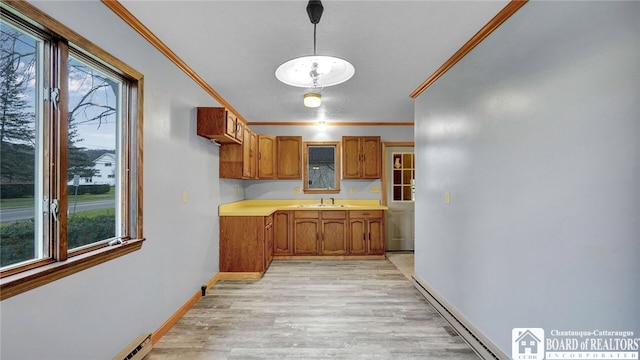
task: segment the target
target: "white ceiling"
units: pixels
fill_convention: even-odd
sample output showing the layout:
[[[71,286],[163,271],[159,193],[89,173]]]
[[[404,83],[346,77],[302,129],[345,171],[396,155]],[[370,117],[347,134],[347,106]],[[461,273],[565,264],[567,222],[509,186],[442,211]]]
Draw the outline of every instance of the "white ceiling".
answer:
[[[317,109],[305,108],[302,103],[304,88],[292,87],[279,82],[274,75],[275,69],[282,63],[292,58],[313,53],[313,27],[306,12],[307,0],[287,1],[156,1],[120,0],[122,4],[212,87],[246,119],[251,122],[278,121],[306,121],[324,119],[328,121],[411,122],[414,118],[414,106],[409,94],[414,90],[506,5],[509,1],[323,1],[324,12],[317,28],[317,54],[341,57],[350,61],[356,68],[355,76],[343,84],[325,88],[322,92],[323,104]]]

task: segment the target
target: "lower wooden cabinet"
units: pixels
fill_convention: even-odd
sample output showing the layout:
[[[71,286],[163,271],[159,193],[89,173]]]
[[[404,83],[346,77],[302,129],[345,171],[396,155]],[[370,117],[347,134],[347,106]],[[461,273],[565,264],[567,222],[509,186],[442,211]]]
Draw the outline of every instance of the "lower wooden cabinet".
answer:
[[[374,211],[350,211],[349,218],[349,246],[351,255],[382,255],[385,253],[384,226],[384,212],[376,210]]]
[[[308,211],[293,211],[293,255],[331,255],[335,256],[348,255],[384,255],[385,251],[384,230],[384,211]]]
[[[347,218],[346,211],[322,211],[320,243],[320,255],[346,255],[348,250],[347,239]]]
[[[384,211],[306,210],[294,210],[290,211],[278,211],[268,216],[220,216],[220,272],[252,272],[265,273],[274,256],[286,257],[305,256],[350,256],[385,255],[384,228]]]
[[[273,215],[264,217],[260,216],[220,216],[220,243],[219,247],[220,257],[220,272],[257,272],[261,273],[265,272],[271,262],[273,255],[273,242],[274,238]]]
[[[293,228],[294,255],[319,255],[320,251],[319,241],[320,239],[320,211],[294,211]]]
[[[292,231],[293,223],[293,212],[289,211],[276,211],[274,215],[274,255],[293,255],[293,229]]]
[[[346,211],[295,211],[294,220],[294,255],[346,255],[348,250],[347,247],[347,218]]]

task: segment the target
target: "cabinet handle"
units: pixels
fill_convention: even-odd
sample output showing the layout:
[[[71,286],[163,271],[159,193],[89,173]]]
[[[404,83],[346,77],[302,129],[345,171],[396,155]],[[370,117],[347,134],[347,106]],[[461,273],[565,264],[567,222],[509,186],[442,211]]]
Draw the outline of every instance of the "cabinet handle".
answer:
[[[369,241],[371,241],[371,233],[369,233]]]

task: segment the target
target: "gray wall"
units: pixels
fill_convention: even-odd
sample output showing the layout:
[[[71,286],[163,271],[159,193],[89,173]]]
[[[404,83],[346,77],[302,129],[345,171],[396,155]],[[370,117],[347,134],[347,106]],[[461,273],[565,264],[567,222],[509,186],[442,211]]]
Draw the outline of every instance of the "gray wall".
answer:
[[[207,282],[218,270],[218,233],[217,206],[221,203],[238,200],[235,192],[225,191],[226,187],[234,187],[234,183],[218,184],[218,147],[195,135],[196,106],[219,106],[214,100],[99,1],[65,2],[35,2],[34,4],[55,18],[144,74],[144,234],[147,239],[142,250],[81,272],[3,301],[1,305],[1,329],[2,339],[0,359],[110,359],[138,335],[154,331]],[[188,202],[182,203],[182,191],[187,191]]]
[[[417,157],[416,212],[416,274],[503,351],[511,355],[511,329],[515,327],[537,327],[549,330],[631,330],[640,335],[640,134],[640,2],[539,2],[533,1],[522,8],[417,99],[415,136]],[[444,205],[444,192],[451,192],[451,205]]]

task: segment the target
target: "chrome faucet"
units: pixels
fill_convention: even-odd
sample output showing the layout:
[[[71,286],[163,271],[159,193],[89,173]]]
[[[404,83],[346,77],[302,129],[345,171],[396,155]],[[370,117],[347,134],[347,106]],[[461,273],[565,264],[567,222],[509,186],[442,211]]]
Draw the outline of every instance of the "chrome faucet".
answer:
[[[323,202],[323,198],[321,198],[321,205],[325,204]]]

